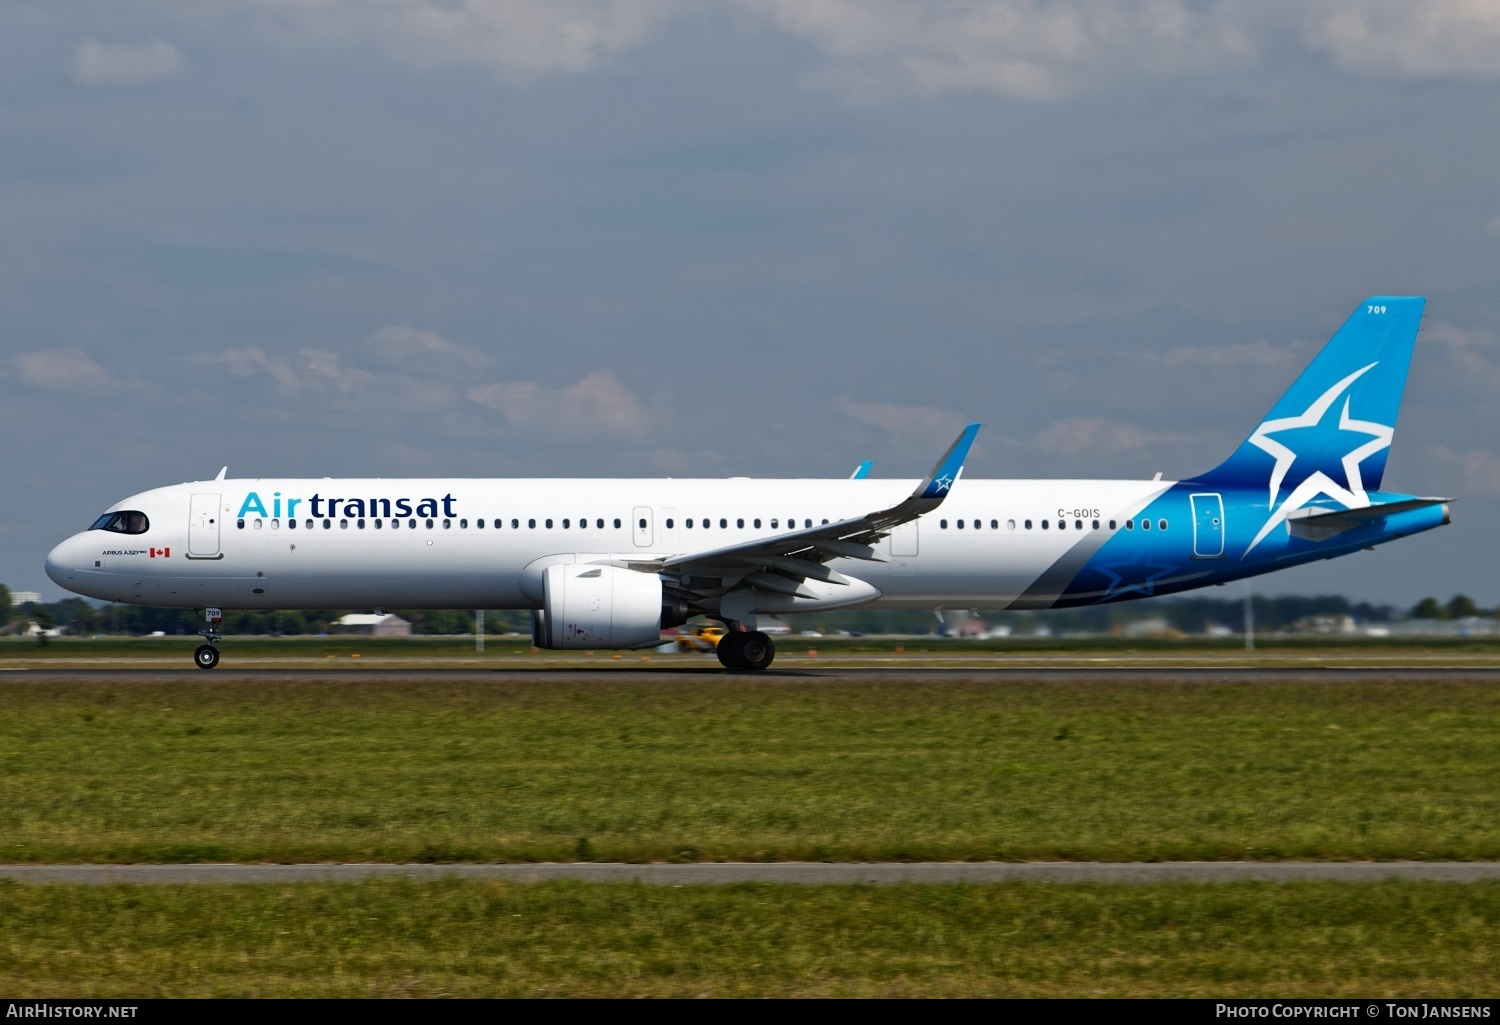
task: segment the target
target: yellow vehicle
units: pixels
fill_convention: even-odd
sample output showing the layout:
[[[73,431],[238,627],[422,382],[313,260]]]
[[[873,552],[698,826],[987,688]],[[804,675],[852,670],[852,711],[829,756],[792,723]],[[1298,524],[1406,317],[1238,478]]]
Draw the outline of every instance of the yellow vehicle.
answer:
[[[725,629],[720,623],[713,623],[697,624],[683,629],[676,637],[676,647],[679,652],[696,652],[714,653],[720,640],[725,634]]]

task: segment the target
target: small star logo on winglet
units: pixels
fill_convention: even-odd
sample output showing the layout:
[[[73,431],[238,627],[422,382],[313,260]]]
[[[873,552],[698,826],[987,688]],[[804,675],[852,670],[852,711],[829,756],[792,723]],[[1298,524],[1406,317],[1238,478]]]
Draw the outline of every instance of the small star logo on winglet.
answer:
[[[1369,506],[1360,466],[1369,457],[1389,447],[1394,436],[1394,427],[1351,418],[1348,391],[1359,378],[1378,364],[1372,363],[1353,373],[1329,388],[1300,415],[1263,422],[1247,440],[1276,459],[1268,483],[1268,506],[1274,510],[1246,550],[1245,556],[1291,513],[1321,495],[1334,499],[1348,509]],[[1346,450],[1339,463],[1345,480],[1342,485],[1320,469],[1311,470],[1292,486],[1287,498],[1276,505],[1289,476],[1294,478],[1298,459],[1310,456],[1326,466],[1328,460],[1318,458],[1328,451]],[[1274,435],[1287,435],[1298,434],[1297,448],[1275,439]],[[1328,414],[1342,394],[1345,398],[1335,422]],[[1358,435],[1363,442],[1343,440],[1342,435]]]
[[[936,492],[941,492],[949,490],[954,482],[953,478],[947,475],[934,480],[934,484]]]

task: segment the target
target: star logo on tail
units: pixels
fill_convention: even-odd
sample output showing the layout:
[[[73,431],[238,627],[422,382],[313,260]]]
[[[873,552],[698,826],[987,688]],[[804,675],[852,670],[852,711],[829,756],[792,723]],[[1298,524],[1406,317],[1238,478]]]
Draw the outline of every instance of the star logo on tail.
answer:
[[[1263,422],[1247,440],[1276,459],[1268,483],[1268,507],[1273,511],[1244,553],[1248,555],[1274,528],[1286,521],[1288,515],[1323,495],[1349,508],[1361,508],[1370,504],[1362,479],[1361,464],[1372,455],[1389,448],[1395,431],[1392,426],[1351,418],[1350,397],[1346,394],[1357,380],[1378,364],[1372,363],[1347,376],[1328,389],[1300,415]],[[1342,471],[1342,484],[1324,471],[1331,466],[1329,454],[1344,451],[1334,472]],[[1300,475],[1296,469],[1303,460],[1317,464]],[[1336,405],[1342,395],[1342,407]]]

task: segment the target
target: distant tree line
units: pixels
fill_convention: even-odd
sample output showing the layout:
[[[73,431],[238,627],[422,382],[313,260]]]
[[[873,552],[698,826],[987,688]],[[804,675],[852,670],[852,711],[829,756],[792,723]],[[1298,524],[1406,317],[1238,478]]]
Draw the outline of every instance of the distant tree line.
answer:
[[[984,612],[981,617],[988,626],[1009,626],[1016,635],[1044,629],[1052,633],[1111,633],[1144,619],[1163,619],[1169,628],[1186,633],[1204,633],[1215,627],[1238,629],[1244,617],[1242,598],[1175,597],[1072,609],[1025,612]],[[56,625],[75,635],[111,634],[148,635],[158,631],[170,635],[195,635],[203,625],[200,612],[119,604],[99,605],[75,596],[56,602],[13,606],[10,590],[0,583],[0,627],[17,633],[33,621],[45,629]],[[1313,617],[1348,616],[1363,624],[1391,622],[1403,618],[1442,620],[1495,615],[1495,611],[1482,609],[1469,597],[1457,594],[1445,603],[1428,596],[1408,611],[1389,605],[1355,602],[1341,595],[1252,597],[1256,629],[1269,632],[1288,629]],[[826,632],[929,634],[946,632],[968,615],[964,609],[947,610],[944,625],[931,613],[861,610],[785,617],[794,630],[814,629]],[[332,625],[345,614],[370,609],[329,609],[325,610],[225,611],[223,633],[239,635],[315,635],[329,633]],[[475,632],[474,610],[390,610],[410,622],[415,635],[455,635]],[[486,633],[527,633],[530,629],[529,613],[522,610],[485,610]]]
[[[1453,597],[1445,605],[1433,597],[1425,597],[1412,610],[1411,617],[1416,619],[1437,620],[1446,620],[1495,615],[1495,610],[1483,610],[1468,596],[1459,594]]]
[[[170,635],[195,635],[204,625],[202,614],[197,611],[117,604],[99,605],[75,597],[38,605],[30,603],[14,609],[10,608],[8,591],[0,608],[0,627],[9,621],[13,630],[24,629],[28,621],[58,626],[75,635],[113,634],[146,636],[158,631]],[[225,610],[222,632],[236,635],[313,635],[329,633],[332,625],[348,612],[370,612],[366,609],[291,610]],[[475,610],[389,610],[412,623],[413,634],[446,635],[474,633]],[[484,627],[487,633],[530,632],[529,612],[514,610],[486,610]]]

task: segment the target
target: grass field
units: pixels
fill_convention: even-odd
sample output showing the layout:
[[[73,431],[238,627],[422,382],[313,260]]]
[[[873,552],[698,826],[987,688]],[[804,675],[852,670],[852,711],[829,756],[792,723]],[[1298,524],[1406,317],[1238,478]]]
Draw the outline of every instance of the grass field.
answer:
[[[1023,884],[984,886],[662,888],[631,885],[376,882],[353,884],[199,887],[40,887],[0,883],[0,990],[13,997],[376,996],[942,996],[1494,997],[1500,987],[1500,884],[1449,885],[1410,883],[1114,887]]]
[[[208,675],[166,684],[6,684],[0,692],[0,860],[15,862],[284,861],[863,860],[1500,859],[1500,689],[1483,682],[1322,684],[794,681],[717,677],[650,682],[609,675],[587,680],[400,683],[308,679],[258,684]]]

